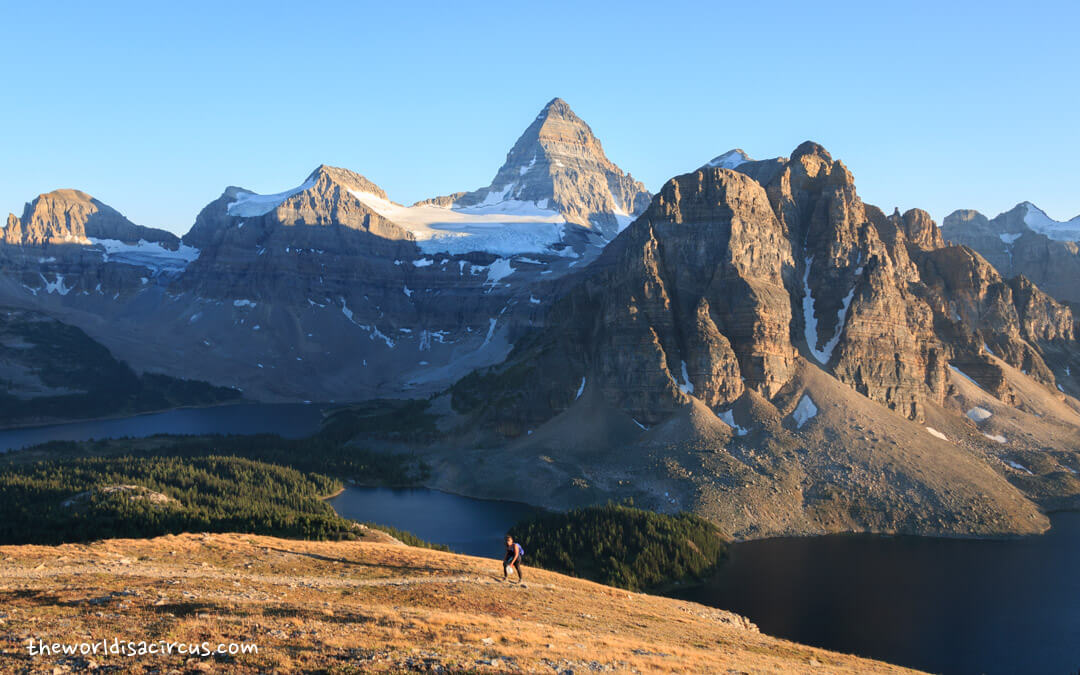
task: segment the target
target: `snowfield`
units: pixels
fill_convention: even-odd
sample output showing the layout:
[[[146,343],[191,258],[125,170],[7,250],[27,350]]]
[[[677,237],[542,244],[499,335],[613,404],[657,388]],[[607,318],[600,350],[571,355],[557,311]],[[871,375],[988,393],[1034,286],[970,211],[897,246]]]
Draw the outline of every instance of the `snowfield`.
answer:
[[[135,244],[129,244],[118,240],[89,238],[90,244],[104,248],[103,261],[113,261],[149,269],[156,275],[163,272],[173,274],[181,272],[200,255],[199,249],[181,244],[175,252],[155,242],[149,242],[142,240]]]
[[[1051,219],[1047,214],[1030,202],[1023,202],[1027,209],[1024,219],[1025,224],[1033,230],[1054,240],[1061,241],[1080,241],[1080,216],[1075,217],[1068,221],[1062,222]]]
[[[489,193],[483,203],[467,208],[452,208],[430,205],[416,205],[407,207],[367,192],[350,191],[350,193],[378,214],[407,229],[416,237],[418,247],[426,254],[445,253],[452,255],[478,251],[484,251],[505,256],[528,253],[554,253],[552,246],[562,243],[566,224],[565,218],[559,213],[532,202],[500,198],[503,193]]]
[[[286,200],[294,195],[314,187],[316,180],[312,177],[298,187],[279,193],[263,195],[248,191],[241,191],[236,196],[236,200],[227,205],[226,210],[229,215],[243,217],[256,217],[264,215],[278,207]]]

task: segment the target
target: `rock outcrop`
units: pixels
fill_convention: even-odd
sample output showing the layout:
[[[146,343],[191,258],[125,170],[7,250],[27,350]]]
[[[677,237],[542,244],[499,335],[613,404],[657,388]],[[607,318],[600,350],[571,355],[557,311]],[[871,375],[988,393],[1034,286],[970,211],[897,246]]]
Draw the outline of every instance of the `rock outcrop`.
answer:
[[[117,240],[132,245],[141,241],[158,243],[175,251],[180,239],[167,231],[135,225],[113,208],[78,190],[60,189],[39,196],[31,202],[27,203],[20,219],[9,213],[2,241],[8,245],[43,246],[54,244],[68,244],[89,245],[89,238]]]

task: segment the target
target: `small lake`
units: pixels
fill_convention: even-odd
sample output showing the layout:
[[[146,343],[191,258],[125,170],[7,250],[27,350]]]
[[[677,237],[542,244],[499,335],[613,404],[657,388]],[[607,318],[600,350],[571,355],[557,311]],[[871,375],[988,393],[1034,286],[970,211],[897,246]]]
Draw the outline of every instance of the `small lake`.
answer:
[[[360,521],[367,521],[391,526],[408,531],[427,541],[446,545],[456,552],[477,556],[501,559],[505,550],[504,537],[511,526],[523,519],[544,513],[541,509],[521,503],[472,499],[428,489],[416,488],[401,489],[351,487],[328,501],[341,516]]]
[[[322,419],[322,405],[288,404],[241,403],[213,407],[178,409],[123,418],[94,420],[44,426],[0,430],[0,453],[54,440],[78,441],[96,439],[130,437],[145,437],[157,434],[241,434],[276,433],[289,438],[299,438],[313,434],[319,430]]]

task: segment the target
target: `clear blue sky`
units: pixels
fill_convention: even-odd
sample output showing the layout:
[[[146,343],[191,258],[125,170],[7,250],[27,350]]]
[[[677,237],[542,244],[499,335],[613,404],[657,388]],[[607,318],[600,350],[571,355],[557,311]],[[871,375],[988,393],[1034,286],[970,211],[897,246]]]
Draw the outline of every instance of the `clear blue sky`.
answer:
[[[924,207],[938,220],[955,208],[975,208],[992,215],[1028,199],[1059,220],[1080,214],[1080,39],[1080,2],[770,2],[481,3],[301,2],[61,3],[0,1],[5,28],[0,67],[0,210],[20,213],[24,202],[57,187],[80,187],[141,223],[186,232],[200,209],[230,184],[270,193],[295,186],[320,162],[344,166],[365,174],[401,203],[487,184],[517,137],[547,100],[560,95],[594,128],[610,158],[655,191],[665,180],[737,145],[756,157],[785,155],[806,138],[820,142],[854,171],[862,198],[885,209]]]

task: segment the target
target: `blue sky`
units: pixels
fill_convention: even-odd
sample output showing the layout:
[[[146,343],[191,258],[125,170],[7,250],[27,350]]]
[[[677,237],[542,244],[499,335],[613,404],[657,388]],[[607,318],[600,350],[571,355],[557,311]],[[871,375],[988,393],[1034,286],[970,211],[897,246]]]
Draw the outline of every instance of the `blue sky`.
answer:
[[[817,140],[852,169],[862,198],[885,209],[923,207],[938,220],[955,208],[975,208],[992,215],[1028,199],[1059,220],[1080,214],[1080,124],[1079,2],[734,3],[712,2],[533,3],[209,3],[16,3],[0,0],[6,32],[0,66],[0,210],[17,212],[38,193],[61,187],[78,187],[111,204],[137,223],[186,232],[200,209],[230,184],[269,193],[295,186],[320,162],[344,166],[367,175],[401,203],[487,184],[517,137],[547,100],[560,95],[594,128],[610,158],[655,191],[667,179],[736,146],[756,157],[786,155],[804,139]]]

